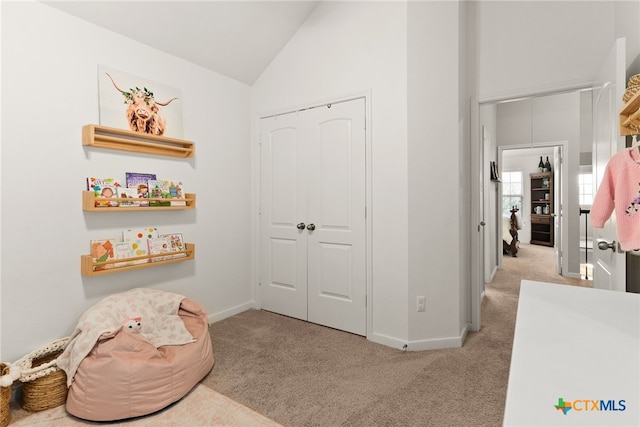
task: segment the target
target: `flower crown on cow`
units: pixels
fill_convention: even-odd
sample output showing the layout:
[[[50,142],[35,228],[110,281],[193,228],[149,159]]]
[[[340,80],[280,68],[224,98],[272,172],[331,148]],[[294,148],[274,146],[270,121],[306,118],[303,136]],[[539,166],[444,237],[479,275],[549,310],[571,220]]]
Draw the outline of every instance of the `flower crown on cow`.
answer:
[[[142,89],[136,86],[135,88],[129,88],[129,91],[125,91],[119,88],[109,73],[106,74],[112,82],[114,86],[125,98],[124,103],[129,104],[133,104],[135,101],[134,97],[143,98],[146,104],[150,106],[154,103],[161,106],[165,106],[167,105],[177,98],[173,98],[166,102],[159,102],[155,101],[153,92],[152,92],[145,87]]]
[[[134,104],[134,96],[138,98],[144,98],[144,100],[147,105],[151,105],[154,101],[154,94],[145,87],[141,89],[137,87],[135,89],[131,88],[127,91],[123,91],[122,94],[125,98],[124,103],[129,104]]]

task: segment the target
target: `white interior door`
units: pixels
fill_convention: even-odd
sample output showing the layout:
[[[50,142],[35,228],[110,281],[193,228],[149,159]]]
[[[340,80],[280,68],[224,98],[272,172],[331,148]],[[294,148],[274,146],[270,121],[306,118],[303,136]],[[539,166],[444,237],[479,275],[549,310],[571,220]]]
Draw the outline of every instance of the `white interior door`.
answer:
[[[484,279],[483,287],[482,291],[484,292],[484,284],[492,282],[491,256],[490,256],[492,245],[489,236],[491,235],[488,231],[490,224],[487,223],[487,209],[489,205],[489,197],[487,189],[487,175],[490,175],[489,166],[491,139],[491,135],[484,125],[482,128],[483,132],[481,149],[480,164],[480,180],[479,193],[480,207],[479,211],[480,217],[480,232],[479,230],[480,246],[482,249],[482,253],[480,257],[482,261],[482,271]],[[495,171],[497,174],[497,165]]]
[[[478,109],[474,108],[472,112],[472,129],[477,129],[472,136],[473,140],[471,146],[472,151],[471,174],[471,181],[473,185],[471,193],[472,203],[471,224],[471,278],[470,301],[470,329],[475,332],[481,329],[481,305],[485,282],[485,249],[484,196],[484,176],[485,172],[483,160],[485,151],[485,128],[479,126],[477,113]]]
[[[306,189],[305,180],[306,158],[305,139],[301,134],[302,130],[295,113],[265,119],[261,120],[261,195],[260,208],[261,242],[260,255],[260,306],[264,309],[300,319],[307,320],[307,234],[304,226],[299,229],[298,224],[306,218]]]
[[[562,275],[562,267],[563,263],[562,256],[563,252],[562,239],[563,205],[562,200],[564,199],[563,194],[563,185],[562,178],[563,174],[562,169],[562,160],[563,156],[562,147],[554,147],[554,154],[553,158],[554,162],[553,170],[555,171],[554,178],[554,212],[551,217],[553,222],[554,232],[554,248],[556,259],[556,270],[557,274]]]
[[[261,238],[260,305],[263,309],[366,336],[366,229],[365,206],[365,99],[360,99],[317,107],[286,115],[262,120],[261,145]]]
[[[364,98],[314,109],[307,117],[309,121],[308,168],[308,227],[314,228],[308,235],[308,321],[366,336],[365,184],[365,113]]]
[[[622,98],[626,85],[625,38],[617,39],[602,67],[595,84],[593,96],[594,101],[593,112],[594,129],[593,164],[594,179],[597,190],[602,180],[604,171],[609,160],[614,154],[625,147],[624,137],[620,136],[618,127],[619,117],[619,111],[622,106]],[[593,284],[594,288],[625,291],[626,269],[625,254],[618,251],[615,218],[615,212],[603,228],[593,228],[594,247],[593,256]]]

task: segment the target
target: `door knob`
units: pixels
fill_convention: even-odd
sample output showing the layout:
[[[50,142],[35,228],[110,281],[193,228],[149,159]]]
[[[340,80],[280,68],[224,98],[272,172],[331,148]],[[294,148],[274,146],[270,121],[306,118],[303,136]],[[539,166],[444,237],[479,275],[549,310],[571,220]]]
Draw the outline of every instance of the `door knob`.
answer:
[[[300,224],[296,224],[298,225],[296,226],[298,230],[304,230],[305,228],[305,224],[303,223],[298,223]]]
[[[312,223],[308,225],[307,226],[306,228],[310,231],[316,230],[314,229],[316,228],[315,225]]]
[[[485,221],[481,221],[480,224],[480,226],[484,226],[483,227],[486,225]]]
[[[614,253],[616,250],[616,243],[615,241],[609,242],[602,240],[597,242],[598,249],[607,251],[605,250],[611,249]]]

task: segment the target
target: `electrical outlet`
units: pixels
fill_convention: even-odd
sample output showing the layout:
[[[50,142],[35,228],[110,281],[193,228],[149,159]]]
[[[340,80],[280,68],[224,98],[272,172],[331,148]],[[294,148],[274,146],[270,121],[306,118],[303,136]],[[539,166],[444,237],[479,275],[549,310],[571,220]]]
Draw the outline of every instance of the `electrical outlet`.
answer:
[[[424,296],[418,296],[417,299],[417,311],[420,312],[424,312],[426,309],[426,297]]]

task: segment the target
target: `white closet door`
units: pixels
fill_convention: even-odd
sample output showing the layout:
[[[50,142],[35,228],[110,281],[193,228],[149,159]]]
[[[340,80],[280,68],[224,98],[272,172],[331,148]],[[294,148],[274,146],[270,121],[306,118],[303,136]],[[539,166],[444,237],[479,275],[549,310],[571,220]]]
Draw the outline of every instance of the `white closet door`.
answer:
[[[625,72],[626,68],[625,39],[620,37],[614,43],[607,58],[604,62],[598,75],[597,82],[603,84],[602,86],[595,85],[594,92],[593,123],[594,121],[593,169],[596,185],[600,186],[606,166],[610,158],[625,148],[625,138],[620,136],[618,126],[619,112],[626,83]],[[617,249],[617,237],[615,211],[603,228],[593,228],[594,249],[593,254],[594,263],[593,268],[593,287],[599,289],[615,290],[624,292],[626,288],[626,253]],[[605,243],[603,249],[599,249],[599,243]]]
[[[260,308],[361,335],[366,335],[365,134],[365,99],[359,99],[261,120],[261,217]]]
[[[308,235],[308,321],[366,336],[366,284],[365,207],[365,112],[364,98],[312,109],[305,118],[309,129],[308,138],[309,176],[307,181],[308,221],[316,227]]]
[[[297,224],[305,220],[307,205],[305,193],[306,169],[306,150],[296,113],[261,120],[261,222],[260,305],[262,309],[301,319],[307,321],[307,229],[298,230]]]

